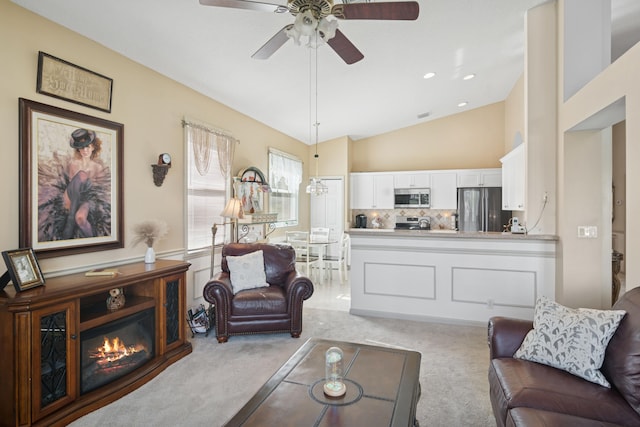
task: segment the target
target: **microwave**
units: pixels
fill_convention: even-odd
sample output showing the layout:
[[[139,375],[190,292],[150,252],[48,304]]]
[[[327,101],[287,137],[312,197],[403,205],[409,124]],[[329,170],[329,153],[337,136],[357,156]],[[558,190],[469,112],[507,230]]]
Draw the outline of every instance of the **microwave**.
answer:
[[[430,188],[396,188],[394,191],[394,208],[430,208]]]

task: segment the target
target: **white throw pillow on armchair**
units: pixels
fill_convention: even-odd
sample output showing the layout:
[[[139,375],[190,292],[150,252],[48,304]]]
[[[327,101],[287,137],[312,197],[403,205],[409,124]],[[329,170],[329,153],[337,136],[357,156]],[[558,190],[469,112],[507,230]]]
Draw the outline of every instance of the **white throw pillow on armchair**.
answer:
[[[262,249],[240,256],[225,256],[230,273],[230,278],[234,294],[244,290],[270,286],[266,280],[266,275],[264,265],[264,258]]]
[[[533,324],[533,329],[529,331],[520,347],[513,357],[548,365],[563,370],[587,380],[606,387],[610,387],[609,383],[600,371],[608,343],[614,334],[626,312],[621,310],[572,309],[561,305],[544,297],[540,297],[536,303]]]

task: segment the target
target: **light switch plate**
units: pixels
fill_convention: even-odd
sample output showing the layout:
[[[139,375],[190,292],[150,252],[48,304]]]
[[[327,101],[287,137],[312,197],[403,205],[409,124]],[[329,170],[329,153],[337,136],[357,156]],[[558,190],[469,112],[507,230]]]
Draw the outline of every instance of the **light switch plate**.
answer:
[[[589,238],[593,239],[597,238],[597,226],[578,226],[578,238]]]

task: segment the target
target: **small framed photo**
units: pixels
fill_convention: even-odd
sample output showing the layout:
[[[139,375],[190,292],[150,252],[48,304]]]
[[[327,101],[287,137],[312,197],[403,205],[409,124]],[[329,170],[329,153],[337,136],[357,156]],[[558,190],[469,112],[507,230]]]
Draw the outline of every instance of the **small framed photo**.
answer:
[[[10,278],[17,292],[22,291],[39,286],[44,285],[45,281],[34,252],[32,248],[24,248],[8,251],[3,251],[2,256],[7,267]]]

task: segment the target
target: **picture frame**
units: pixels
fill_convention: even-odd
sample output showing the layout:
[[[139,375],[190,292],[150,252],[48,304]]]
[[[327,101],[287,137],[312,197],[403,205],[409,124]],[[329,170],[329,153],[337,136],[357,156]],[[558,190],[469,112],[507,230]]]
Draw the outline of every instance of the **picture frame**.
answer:
[[[36,90],[39,93],[78,104],[86,106],[110,113],[111,111],[113,80],[110,78],[51,55],[40,51],[38,55],[38,64]]]
[[[4,288],[8,281],[6,275],[8,274],[17,292],[19,292],[39,286],[44,285],[45,280],[34,252],[32,248],[21,248],[16,250],[3,251],[2,255],[8,270],[0,280],[0,289]]]
[[[120,248],[124,247],[123,164],[124,125],[118,123],[21,98],[19,102],[20,139],[19,161],[20,165],[19,196],[19,243],[21,247],[31,247],[40,258],[44,258]],[[82,157],[82,152],[91,155],[86,159]]]

